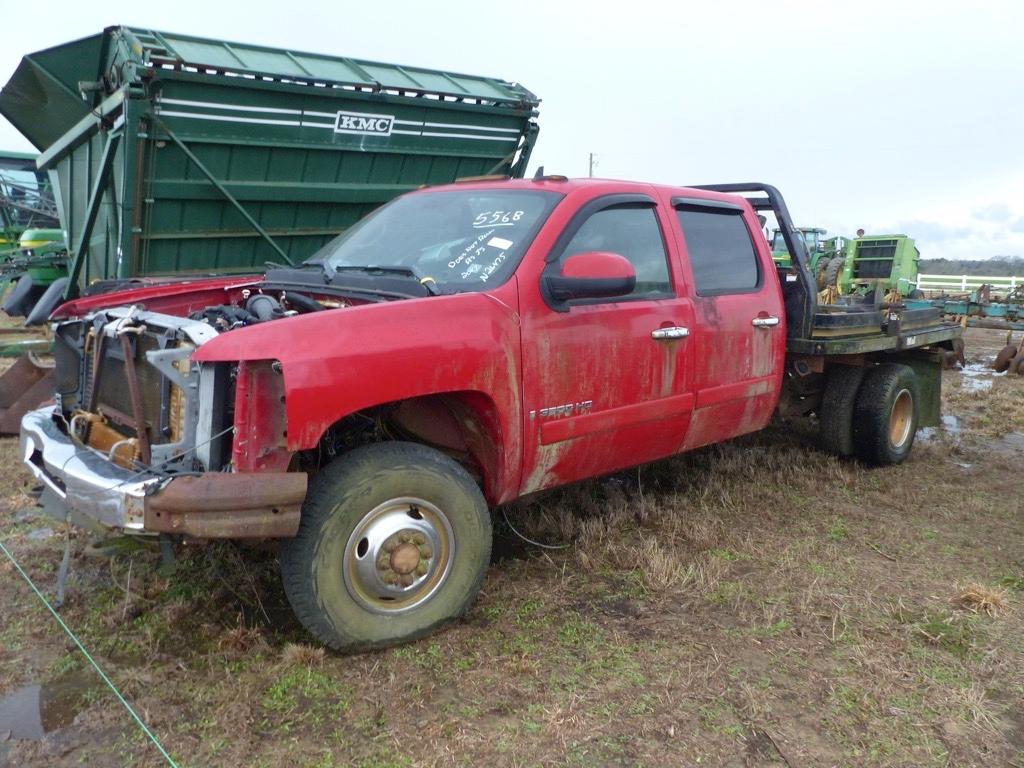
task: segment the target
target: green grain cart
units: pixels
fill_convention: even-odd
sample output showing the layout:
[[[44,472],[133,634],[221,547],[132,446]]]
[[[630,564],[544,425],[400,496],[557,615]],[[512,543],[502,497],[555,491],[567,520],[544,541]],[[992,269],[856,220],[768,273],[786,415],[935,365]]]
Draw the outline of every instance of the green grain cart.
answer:
[[[69,273],[60,292],[51,291],[50,302],[109,286],[109,281],[259,271],[267,261],[298,263],[374,208],[409,189],[482,175],[523,176],[537,136],[537,97],[518,84],[498,79],[198,38],[117,25],[92,36],[25,56],[0,94],[0,112],[41,151],[37,167],[56,179],[55,191],[61,226],[68,236]],[[4,383],[0,379],[0,412],[4,407]]]
[[[502,80],[217,41],[126,27],[111,27],[98,35],[28,55],[0,93],[0,111],[42,151],[38,167],[56,171],[60,219],[69,236],[72,282],[69,295],[94,280],[202,272],[249,271],[269,260],[298,262],[381,203],[412,188],[478,175],[522,176],[537,134],[535,96],[520,86]]]

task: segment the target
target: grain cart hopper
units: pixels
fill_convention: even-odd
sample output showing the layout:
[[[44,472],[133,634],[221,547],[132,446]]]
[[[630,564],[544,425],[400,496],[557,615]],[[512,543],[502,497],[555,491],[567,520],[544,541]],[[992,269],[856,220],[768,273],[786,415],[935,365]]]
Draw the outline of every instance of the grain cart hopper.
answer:
[[[115,25],[97,35],[27,55],[0,94],[0,111],[42,152],[37,166],[56,176],[57,205],[69,248],[68,278],[48,298],[47,310],[64,299],[134,280],[180,279],[197,274],[254,272],[267,262],[298,263],[377,206],[410,189],[482,175],[522,177],[537,135],[537,96],[519,85],[505,80],[212,40]],[[0,417],[0,430],[17,420]],[[7,402],[0,379],[0,409]]]

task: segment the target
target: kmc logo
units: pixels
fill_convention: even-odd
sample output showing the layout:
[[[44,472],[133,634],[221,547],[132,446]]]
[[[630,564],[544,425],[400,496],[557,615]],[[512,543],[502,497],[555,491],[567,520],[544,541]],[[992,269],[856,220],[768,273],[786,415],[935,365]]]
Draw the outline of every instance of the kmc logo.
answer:
[[[394,120],[394,116],[344,112],[338,111],[334,128],[335,133],[362,134],[366,135],[391,136]]]

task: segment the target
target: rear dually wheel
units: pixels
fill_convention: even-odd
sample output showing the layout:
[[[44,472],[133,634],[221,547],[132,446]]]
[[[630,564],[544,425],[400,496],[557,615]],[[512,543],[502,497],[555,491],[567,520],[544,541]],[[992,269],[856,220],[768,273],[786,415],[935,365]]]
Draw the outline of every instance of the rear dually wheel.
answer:
[[[858,458],[869,464],[880,466],[899,464],[906,459],[912,449],[918,421],[918,389],[916,377],[912,369],[905,365],[885,363],[868,370],[858,391],[854,407],[852,425],[853,448]]]

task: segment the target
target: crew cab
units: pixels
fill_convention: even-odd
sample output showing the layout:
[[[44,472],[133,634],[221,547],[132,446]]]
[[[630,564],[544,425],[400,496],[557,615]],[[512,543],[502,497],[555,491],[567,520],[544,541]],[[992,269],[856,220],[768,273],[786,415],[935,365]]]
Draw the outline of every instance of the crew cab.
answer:
[[[490,560],[492,508],[532,493],[658,459],[762,429],[775,415],[818,418],[825,448],[878,466],[902,461],[911,449],[917,427],[938,422],[939,359],[961,332],[934,313],[891,306],[819,306],[804,246],[776,189],[763,184],[682,187],[540,175],[531,180],[479,180],[411,192],[376,210],[298,267],[271,267],[263,276],[216,278],[137,287],[74,299],[55,311],[56,404],[27,414],[20,433],[24,460],[44,487],[42,501],[83,523],[139,534],[216,538],[279,537],[283,584],[297,617],[318,640],[342,651],[379,647],[419,637],[463,612],[476,595]],[[792,254],[791,264],[776,267],[757,212],[772,212]]]

